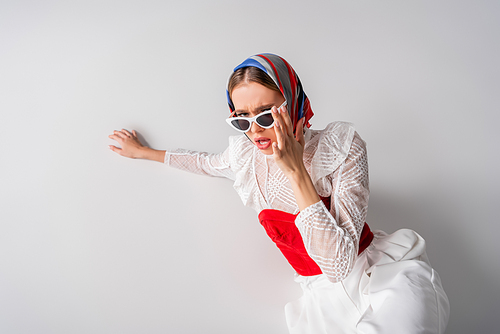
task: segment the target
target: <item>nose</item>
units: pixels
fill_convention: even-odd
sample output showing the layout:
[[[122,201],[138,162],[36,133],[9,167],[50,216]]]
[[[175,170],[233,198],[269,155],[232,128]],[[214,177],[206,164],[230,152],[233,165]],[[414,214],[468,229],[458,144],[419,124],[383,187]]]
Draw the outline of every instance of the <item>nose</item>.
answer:
[[[261,127],[256,123],[258,122],[253,122],[249,131],[253,133],[257,133],[262,131],[265,129]]]

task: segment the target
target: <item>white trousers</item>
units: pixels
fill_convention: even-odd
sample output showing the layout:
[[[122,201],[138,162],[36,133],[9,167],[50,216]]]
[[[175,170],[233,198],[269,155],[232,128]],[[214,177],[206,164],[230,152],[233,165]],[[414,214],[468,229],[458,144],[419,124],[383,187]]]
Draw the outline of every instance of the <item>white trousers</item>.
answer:
[[[345,333],[374,334],[439,334],[444,333],[449,317],[449,303],[438,275],[430,266],[425,250],[425,242],[422,237],[412,230],[402,229],[390,235],[380,231],[374,231],[374,239],[370,246],[358,257],[352,271],[346,279],[337,283],[332,283],[323,275],[305,277],[297,275],[295,280],[300,283],[304,294],[299,300],[286,304],[285,311],[290,334],[338,334]]]

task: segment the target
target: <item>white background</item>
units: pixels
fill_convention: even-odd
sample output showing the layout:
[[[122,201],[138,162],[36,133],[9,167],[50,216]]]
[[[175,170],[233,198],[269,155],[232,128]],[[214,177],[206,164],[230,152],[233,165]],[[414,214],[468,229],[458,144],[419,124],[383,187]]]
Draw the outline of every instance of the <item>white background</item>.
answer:
[[[447,333],[492,333],[496,327],[500,305],[498,220],[500,67],[500,2],[494,1],[12,1],[0,1],[0,201],[0,333],[286,333],[283,305],[302,294],[293,279],[293,271],[259,225],[256,213],[242,205],[228,180],[191,175],[153,162],[128,160],[108,150],[108,135],[115,129],[136,129],[152,148],[183,148],[215,152],[225,150],[228,135],[236,134],[223,122],[228,113],[225,97],[225,83],[234,66],[255,53],[274,52],[289,60],[299,74],[316,114],[311,121],[317,130],[334,120],[351,121],[368,144],[372,193],[368,221],[372,228],[392,232],[402,227],[416,229],[427,241],[430,260],[440,274],[453,309]]]

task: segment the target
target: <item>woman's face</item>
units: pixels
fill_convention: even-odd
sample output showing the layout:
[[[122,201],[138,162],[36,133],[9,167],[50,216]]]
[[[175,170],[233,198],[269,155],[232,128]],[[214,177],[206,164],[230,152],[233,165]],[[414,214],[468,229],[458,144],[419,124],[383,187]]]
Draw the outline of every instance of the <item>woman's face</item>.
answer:
[[[253,117],[265,111],[269,110],[274,106],[278,107],[286,100],[281,93],[267,88],[260,84],[253,82],[239,84],[233,89],[231,98],[235,109],[235,116],[244,117]],[[262,153],[269,155],[273,154],[272,143],[277,142],[276,135],[273,127],[269,129],[262,128],[255,122],[253,122],[250,129],[246,134]]]

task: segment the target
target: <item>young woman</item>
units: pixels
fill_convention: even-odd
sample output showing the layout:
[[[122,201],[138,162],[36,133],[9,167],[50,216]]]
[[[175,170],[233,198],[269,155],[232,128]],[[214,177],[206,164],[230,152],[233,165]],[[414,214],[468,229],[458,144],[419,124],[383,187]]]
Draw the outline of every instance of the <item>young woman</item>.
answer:
[[[120,130],[109,136],[120,144],[121,148],[110,146],[112,150],[125,157],[155,160],[177,168],[200,174],[226,177],[234,180],[234,187],[244,204],[257,210],[261,224],[297,273],[295,280],[301,284],[304,294],[300,299],[286,305],[285,312],[290,333],[399,333],[444,333],[449,315],[449,304],[438,275],[430,266],[425,250],[425,242],[416,232],[405,229],[389,235],[381,231],[372,232],[365,222],[369,197],[368,170],[365,143],[349,123],[333,122],[321,131],[310,130],[309,121],[313,114],[309,101],[293,68],[281,57],[271,54],[259,54],[251,57],[235,68],[229,80],[227,91],[228,102],[231,112],[227,123],[245,135],[230,138],[229,146],[223,153],[211,154],[183,150],[159,151],[143,146],[137,138],[135,131]]]

